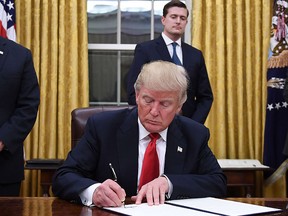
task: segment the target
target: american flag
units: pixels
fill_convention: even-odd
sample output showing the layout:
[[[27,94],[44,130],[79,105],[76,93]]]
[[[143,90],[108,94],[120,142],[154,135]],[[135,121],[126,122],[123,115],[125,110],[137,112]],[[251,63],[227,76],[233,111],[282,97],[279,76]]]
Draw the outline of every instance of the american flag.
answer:
[[[0,36],[7,38],[11,40],[16,41],[16,20],[15,5],[14,0],[0,0]]]
[[[267,165],[275,170],[280,167],[287,167],[280,165],[287,160],[287,155],[284,155],[283,151],[288,129],[288,103],[284,99],[284,87],[287,76],[288,68],[288,31],[287,33],[288,25],[288,0],[274,0],[274,8],[270,36],[270,46],[268,62],[267,79],[267,95],[266,118],[264,142],[264,164]],[[272,183],[280,176],[278,171],[271,176],[269,172],[266,177],[272,177],[272,178],[267,179],[267,182]],[[273,177],[274,174],[277,174],[277,178]],[[284,168],[280,170],[283,170],[287,171]],[[283,174],[286,172],[280,172]]]

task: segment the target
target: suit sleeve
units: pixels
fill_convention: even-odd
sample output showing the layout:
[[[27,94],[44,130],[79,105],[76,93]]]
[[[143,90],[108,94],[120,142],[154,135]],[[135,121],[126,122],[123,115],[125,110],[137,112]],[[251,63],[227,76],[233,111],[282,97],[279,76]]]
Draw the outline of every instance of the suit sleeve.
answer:
[[[211,108],[213,100],[213,94],[208,75],[204,58],[201,52],[200,60],[199,65],[200,63],[200,69],[198,75],[197,85],[198,87],[196,90],[196,109],[192,116],[192,119],[204,124],[207,117]]]
[[[225,197],[227,192],[227,181],[225,176],[214,155],[208,146],[209,130],[205,130],[207,131],[206,138],[202,143],[199,149],[193,147],[191,151],[195,150],[193,156],[189,154],[187,156],[189,162],[186,161],[184,170],[182,174],[166,174],[173,185],[173,190],[172,194],[170,198],[173,199],[191,198],[208,197]],[[196,163],[189,161],[190,156],[196,157]]]
[[[15,108],[12,114],[5,123],[1,126],[0,131],[0,138],[11,153],[15,152],[20,146],[21,143],[21,148],[24,140],[31,130],[35,122],[37,115],[40,98],[40,94],[38,82],[32,59],[32,55],[29,50],[25,49],[24,66],[22,65],[17,66],[18,69],[23,70],[23,72],[19,79],[21,79],[20,87],[16,103]],[[17,63],[21,62],[19,59]]]
[[[95,180],[96,166],[97,168],[99,157],[99,149],[96,132],[95,126],[90,117],[85,128],[85,132],[79,143],[69,152],[67,157],[64,163],[57,170],[53,178],[52,189],[54,194],[59,197],[66,200],[81,202],[79,196],[81,192],[89,187],[94,184],[99,183],[99,182]]]
[[[137,78],[142,68],[142,66],[148,62],[149,62],[148,56],[147,55],[142,47],[142,45],[140,44],[138,44],[135,49],[134,54],[134,58],[127,76],[127,86],[128,104],[131,105],[136,105],[135,94],[134,85]]]

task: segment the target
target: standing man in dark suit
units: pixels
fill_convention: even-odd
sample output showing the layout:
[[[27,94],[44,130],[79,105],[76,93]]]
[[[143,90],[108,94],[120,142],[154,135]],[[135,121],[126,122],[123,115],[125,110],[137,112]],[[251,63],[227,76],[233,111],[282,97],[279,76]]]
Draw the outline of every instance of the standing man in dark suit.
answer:
[[[135,49],[133,61],[127,76],[127,88],[128,102],[131,106],[136,104],[135,99],[134,83],[140,71],[142,66],[146,63],[157,60],[172,61],[173,55],[173,48],[172,43],[177,42],[176,51],[180,62],[186,70],[189,76],[190,81],[190,85],[188,89],[188,97],[182,108],[181,113],[185,116],[202,123],[204,123],[209,113],[213,100],[213,96],[204,59],[202,52],[182,41],[181,37],[184,33],[189,13],[185,4],[178,0],[172,0],[164,6],[163,10],[162,23],[164,27],[162,34],[159,38],[153,40],[138,44]]]
[[[36,120],[40,98],[39,87],[37,78],[33,63],[31,52],[27,49],[16,43],[7,39],[0,37],[0,120],[0,196],[19,196],[21,183],[24,178],[24,161],[23,142],[31,130]]]
[[[163,204],[165,199],[175,199],[193,197],[222,197],[226,195],[226,178],[208,145],[209,131],[204,125],[181,115],[177,115],[186,99],[188,83],[187,74],[184,68],[169,62],[155,61],[144,65],[136,81],[135,85],[137,108],[106,112],[94,115],[88,119],[83,137],[77,145],[72,149],[63,165],[57,171],[53,180],[53,191],[56,196],[71,201],[80,201],[85,205],[95,205],[99,207],[108,206],[120,206],[126,195],[139,204],[146,199],[149,205]],[[150,145],[150,133],[156,138],[156,160],[145,160]],[[143,176],[147,161],[151,163],[148,167],[149,172],[155,164],[155,176],[142,182],[143,177],[149,177],[147,172]]]

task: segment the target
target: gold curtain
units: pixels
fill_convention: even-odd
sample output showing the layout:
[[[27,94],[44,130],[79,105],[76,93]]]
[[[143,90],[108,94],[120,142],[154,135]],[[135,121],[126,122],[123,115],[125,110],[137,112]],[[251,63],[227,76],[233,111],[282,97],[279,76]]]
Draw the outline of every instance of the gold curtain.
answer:
[[[266,0],[210,0],[200,1],[196,0],[192,2],[192,44],[196,47],[203,51],[214,95],[214,102],[206,123],[211,132],[210,145],[217,158],[244,159],[257,159],[262,161],[264,137],[264,131],[266,108],[266,82],[268,51],[269,45],[271,23],[273,4],[273,0],[268,1]],[[283,184],[279,184],[278,189],[271,193],[266,196],[286,196]],[[258,186],[261,187],[262,183],[260,177]]]
[[[70,148],[70,133],[71,112],[74,108],[88,106],[88,97],[89,93],[88,78],[88,51],[86,1],[80,0],[31,0],[27,1],[19,0],[15,0],[16,12],[17,42],[32,50],[35,69],[37,73],[40,87],[40,105],[37,119],[34,128],[28,137],[25,142],[25,149],[26,159],[41,158],[49,159],[56,158],[65,158]],[[39,185],[40,178],[39,171],[33,171],[25,170],[25,179],[22,185],[22,196],[41,196],[41,189]]]

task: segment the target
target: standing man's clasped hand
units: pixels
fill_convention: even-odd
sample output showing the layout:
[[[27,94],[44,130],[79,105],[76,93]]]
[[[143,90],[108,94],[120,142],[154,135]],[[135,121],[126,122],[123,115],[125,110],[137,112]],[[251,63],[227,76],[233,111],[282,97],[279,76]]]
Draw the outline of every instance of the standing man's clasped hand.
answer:
[[[131,197],[132,201],[135,201],[135,204],[141,204],[145,198],[149,206],[150,205],[155,205],[164,204],[165,198],[165,194],[168,193],[169,186],[166,178],[161,176],[146,184],[142,186],[142,187],[138,193],[137,196],[133,196]]]
[[[4,149],[4,145],[2,141],[0,141],[0,152]]]
[[[102,183],[102,184],[97,187],[93,194],[93,203],[98,207],[110,206],[113,207],[121,206],[124,203],[126,195],[125,190],[116,182],[110,179],[107,180]]]

